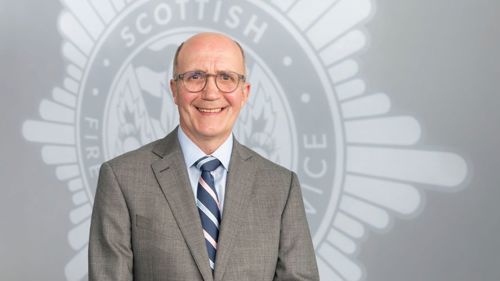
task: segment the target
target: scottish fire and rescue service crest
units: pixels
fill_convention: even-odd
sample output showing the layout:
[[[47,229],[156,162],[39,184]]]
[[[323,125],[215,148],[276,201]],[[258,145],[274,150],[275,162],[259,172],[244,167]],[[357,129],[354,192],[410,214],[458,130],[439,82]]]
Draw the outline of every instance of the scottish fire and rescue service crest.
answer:
[[[365,280],[368,276],[356,258],[361,239],[366,236],[367,229],[387,230],[395,216],[403,217],[415,214],[421,206],[421,194],[416,184],[434,185],[452,191],[463,182],[467,174],[466,162],[454,153],[419,149],[420,125],[414,117],[390,115],[390,97],[383,93],[370,93],[359,75],[359,66],[356,60],[357,53],[366,47],[366,34],[362,26],[373,13],[373,0],[302,1],[234,1],[206,0],[148,1],[102,0],[98,1],[63,1],[65,7],[60,15],[59,27],[64,39],[62,51],[67,62],[66,77],[40,105],[41,120],[27,120],[22,127],[26,140],[40,143],[44,163],[55,166],[56,177],[68,186],[74,207],[69,216],[74,227],[68,231],[68,241],[75,254],[64,267],[67,280],[86,279],[88,232],[98,170],[102,162],[164,136],[178,124],[178,117],[168,86],[171,73],[171,59],[179,43],[197,32],[214,31],[226,33],[240,42],[246,51],[249,81],[252,85],[252,94],[235,127],[235,135],[240,141],[266,157],[297,172],[301,180],[305,204],[322,280]]]

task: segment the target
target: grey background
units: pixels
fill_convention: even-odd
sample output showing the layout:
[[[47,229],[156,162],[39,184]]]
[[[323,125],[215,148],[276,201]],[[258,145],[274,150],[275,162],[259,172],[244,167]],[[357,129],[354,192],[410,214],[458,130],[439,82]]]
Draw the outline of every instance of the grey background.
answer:
[[[357,258],[364,266],[369,280],[500,280],[500,244],[497,238],[500,230],[500,197],[499,180],[500,154],[497,146],[500,142],[500,96],[498,92],[500,82],[500,4],[496,1],[456,1],[446,0],[427,2],[413,1],[377,1],[374,15],[365,25],[370,44],[356,59],[360,64],[360,75],[372,92],[383,91],[391,98],[393,111],[412,115],[418,119],[423,129],[422,146],[451,149],[468,161],[470,179],[458,193],[437,192],[431,187],[424,186],[425,206],[420,214],[408,220],[398,220],[389,231],[381,233],[371,232],[361,246]],[[59,1],[0,1],[0,103],[1,121],[0,172],[2,181],[0,199],[0,212],[3,222],[0,231],[0,280],[64,280],[64,265],[74,254],[68,245],[66,235],[70,225],[68,213],[72,207],[66,185],[55,178],[53,167],[44,164],[41,158],[39,145],[27,142],[21,135],[22,123],[27,119],[37,119],[39,101],[48,96],[54,86],[60,84],[65,66],[61,53],[62,39],[57,30],[57,18],[63,7]]]

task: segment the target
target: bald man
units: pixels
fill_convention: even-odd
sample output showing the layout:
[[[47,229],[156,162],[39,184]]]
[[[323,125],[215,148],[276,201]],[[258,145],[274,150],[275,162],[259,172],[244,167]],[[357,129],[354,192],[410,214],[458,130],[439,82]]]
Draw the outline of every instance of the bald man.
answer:
[[[101,167],[92,216],[89,245],[89,281],[115,280],[119,281],[134,280],[233,280],[319,280],[314,251],[304,209],[299,182],[294,173],[265,159],[236,141],[232,134],[234,124],[250,93],[250,84],[246,81],[244,52],[239,44],[227,36],[216,33],[200,33],[190,38],[180,45],[174,58],[174,75],[170,83],[173,99],[178,108],[180,125],[165,137],[104,163]]]

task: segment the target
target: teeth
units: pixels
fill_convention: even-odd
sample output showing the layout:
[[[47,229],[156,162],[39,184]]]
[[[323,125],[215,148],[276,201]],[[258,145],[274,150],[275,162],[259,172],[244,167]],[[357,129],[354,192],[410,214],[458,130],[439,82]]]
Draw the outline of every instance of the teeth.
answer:
[[[212,109],[202,108],[198,108],[199,111],[206,113],[216,113],[221,111],[223,109],[219,108]]]

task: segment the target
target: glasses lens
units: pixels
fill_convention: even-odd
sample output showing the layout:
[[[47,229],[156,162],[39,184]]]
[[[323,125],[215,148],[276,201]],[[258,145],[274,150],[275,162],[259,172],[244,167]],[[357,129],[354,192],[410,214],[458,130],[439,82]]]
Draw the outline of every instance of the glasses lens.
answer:
[[[240,75],[234,72],[220,72],[216,74],[209,74],[202,71],[190,71],[178,76],[180,77],[184,86],[188,91],[193,92],[199,92],[203,90],[207,84],[207,80],[209,76],[214,76],[216,85],[218,89],[222,92],[226,93],[233,92],[237,87],[240,81]]]
[[[217,86],[221,92],[231,92],[235,90],[238,85],[239,81],[239,77],[238,74],[231,72],[221,72],[216,75],[216,80]]]
[[[205,85],[206,77],[206,73],[197,71],[193,71],[191,72],[187,72],[183,75],[182,80],[187,90],[193,92],[197,92],[203,90],[203,89]]]

